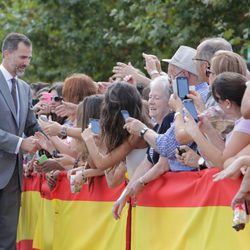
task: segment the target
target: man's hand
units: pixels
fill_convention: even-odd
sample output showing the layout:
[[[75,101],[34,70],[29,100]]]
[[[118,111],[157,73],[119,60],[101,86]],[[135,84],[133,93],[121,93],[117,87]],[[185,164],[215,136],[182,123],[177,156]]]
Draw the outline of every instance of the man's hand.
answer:
[[[37,151],[39,147],[38,147],[37,143],[38,141],[39,140],[35,139],[36,138],[32,136],[24,139],[23,139],[21,144],[20,147],[22,150],[23,151],[30,153],[33,153]]]
[[[134,118],[130,117],[126,120],[126,124],[124,125],[124,129],[125,129],[131,134],[135,135],[140,136],[140,131],[147,126],[140,121]]]

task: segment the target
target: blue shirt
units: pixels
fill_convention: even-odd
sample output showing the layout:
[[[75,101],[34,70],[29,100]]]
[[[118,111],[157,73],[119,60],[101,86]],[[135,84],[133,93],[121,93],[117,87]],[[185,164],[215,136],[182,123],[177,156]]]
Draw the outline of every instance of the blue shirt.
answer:
[[[173,122],[170,127],[166,132],[166,133],[161,135],[159,134],[156,139],[156,143],[158,151],[161,155],[168,158],[171,172],[172,171],[193,171],[197,169],[182,164],[176,159],[175,154],[176,147],[182,145],[177,142],[175,135],[175,129],[174,122]],[[205,102],[209,89],[208,83],[204,82],[195,86],[195,90],[199,93],[204,101]],[[195,143],[188,144],[188,146],[192,148],[195,151],[197,147]]]

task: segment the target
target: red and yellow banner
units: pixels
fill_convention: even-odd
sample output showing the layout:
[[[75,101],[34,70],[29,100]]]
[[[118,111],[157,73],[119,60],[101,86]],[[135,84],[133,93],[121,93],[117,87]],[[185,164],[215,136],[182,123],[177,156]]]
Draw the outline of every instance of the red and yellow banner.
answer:
[[[109,189],[106,182],[105,177],[95,177],[94,182],[94,189],[90,191],[88,185],[83,185],[81,193],[71,193],[69,183],[64,172],[60,175],[55,189],[51,193],[44,179],[38,175],[24,180],[25,185],[20,216],[18,232],[18,250],[25,250],[101,250],[105,249],[114,250],[120,249],[167,250],[248,250],[250,245],[250,227],[248,223],[243,231],[236,232],[232,227],[232,220],[233,212],[230,206],[231,200],[239,188],[241,180],[224,180],[216,183],[212,182],[212,175],[219,170],[214,168],[197,172],[190,172],[168,173],[146,186],[137,201],[137,206],[132,208],[131,225],[127,219],[129,212],[126,206],[119,221],[113,219],[111,212],[114,201],[118,198],[124,188],[124,184],[114,189]]]
[[[137,249],[150,250],[154,249],[185,250],[218,250],[222,249],[233,250],[245,250],[249,249],[250,243],[250,225],[246,226],[245,230],[237,232],[232,228],[232,220],[233,212],[230,206],[231,200],[239,188],[241,180],[226,180],[215,183],[212,180],[212,175],[218,171],[216,168],[195,172],[167,173],[163,176],[155,181],[147,185],[137,201],[137,207],[132,207],[132,236],[131,249]]]

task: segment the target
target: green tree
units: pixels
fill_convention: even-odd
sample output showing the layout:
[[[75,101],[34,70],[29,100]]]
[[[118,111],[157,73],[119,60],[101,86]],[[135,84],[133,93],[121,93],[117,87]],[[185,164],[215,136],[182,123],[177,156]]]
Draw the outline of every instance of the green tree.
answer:
[[[27,35],[33,41],[33,56],[32,63],[25,77],[28,82],[43,81],[51,82],[61,80],[72,73],[77,72],[82,72],[91,76],[96,80],[106,80],[112,73],[112,67],[117,61],[130,62],[139,68],[143,68],[142,52],[152,53],[161,58],[169,58],[178,47],[183,44],[196,47],[203,37],[221,36],[227,39],[233,44],[234,50],[245,57],[246,47],[250,45],[250,8],[248,0],[237,1],[233,0],[122,0],[115,1],[105,0],[56,0],[52,1],[44,0],[9,0],[0,2],[1,11],[0,16],[0,40],[9,32],[21,32]]]

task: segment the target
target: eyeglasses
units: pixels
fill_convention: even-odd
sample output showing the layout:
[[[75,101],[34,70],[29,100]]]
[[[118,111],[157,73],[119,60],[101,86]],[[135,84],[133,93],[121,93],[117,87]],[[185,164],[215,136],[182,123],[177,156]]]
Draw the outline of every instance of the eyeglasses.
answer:
[[[63,97],[59,96],[53,96],[51,99],[56,102],[59,102],[63,100]]]
[[[199,58],[192,58],[192,60],[205,62],[209,65],[210,68],[210,62],[208,60]]]
[[[216,75],[216,73],[210,69],[208,67],[206,70],[206,74],[209,78],[210,74],[212,75]]]
[[[191,60],[201,61],[202,62],[206,62],[208,65],[206,69],[206,73],[205,71],[207,77],[209,77],[210,73],[213,73],[208,70],[210,70],[210,66],[211,66],[209,61],[205,59],[198,58],[194,58]]]

